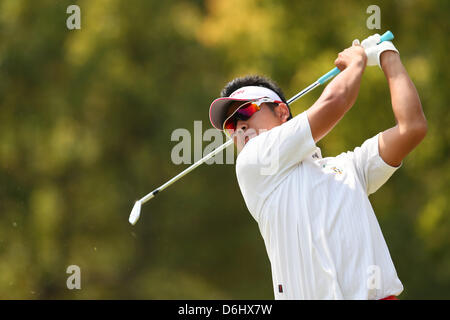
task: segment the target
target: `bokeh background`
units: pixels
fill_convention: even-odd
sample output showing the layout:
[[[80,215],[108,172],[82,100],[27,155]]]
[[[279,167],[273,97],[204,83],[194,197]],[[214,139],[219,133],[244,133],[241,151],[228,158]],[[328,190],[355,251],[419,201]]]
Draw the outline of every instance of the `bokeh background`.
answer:
[[[247,211],[235,177],[234,165],[203,165],[144,206],[141,219],[134,228],[127,221],[134,202],[188,166],[171,163],[171,150],[178,143],[169,140],[174,129],[185,128],[193,133],[194,120],[202,120],[203,130],[209,129],[208,107],[226,82],[237,76],[253,73],[267,75],[279,83],[288,99],[331,69],[338,52],[351,44],[354,38],[363,39],[373,33],[392,30],[403,61],[419,92],[429,125],[429,132],[425,140],[404,162],[403,166],[371,199],[400,278],[405,288],[400,299],[450,299],[449,137],[449,40],[450,2],[446,0],[362,1],[212,0],[204,1],[108,0],[0,0],[0,299],[273,299],[270,264],[256,223]],[[377,66],[366,70],[356,105],[330,134],[318,144],[325,156],[333,156],[358,146],[366,139],[395,124],[387,83]],[[71,3],[81,7],[81,30],[68,30],[66,9]],[[381,8],[381,30],[368,30],[366,8],[375,3]],[[81,267],[81,290],[68,290],[66,268],[73,264]],[[322,89],[317,89],[292,105],[294,115],[304,111],[319,97]]]

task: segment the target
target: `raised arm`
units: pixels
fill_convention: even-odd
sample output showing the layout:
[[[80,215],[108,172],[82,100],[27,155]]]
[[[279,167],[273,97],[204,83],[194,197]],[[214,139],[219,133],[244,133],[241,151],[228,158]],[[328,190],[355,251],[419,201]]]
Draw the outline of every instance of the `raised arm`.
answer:
[[[396,166],[400,165],[405,156],[409,153],[422,141],[426,134],[427,130],[427,123],[418,94],[415,87],[401,62],[399,54],[393,51],[387,51],[382,53],[381,58],[381,66],[388,81],[391,95],[391,102],[397,125],[383,132],[379,138],[379,151],[380,155],[385,162],[392,166]]]
[[[361,79],[367,63],[367,58],[363,48],[358,45],[354,45],[346,49],[338,55],[335,64],[342,72],[333,79],[324,90],[319,98],[307,111],[308,118],[313,139],[317,142],[330,132],[333,127],[341,120],[344,115],[353,105],[356,100],[359,90]]]

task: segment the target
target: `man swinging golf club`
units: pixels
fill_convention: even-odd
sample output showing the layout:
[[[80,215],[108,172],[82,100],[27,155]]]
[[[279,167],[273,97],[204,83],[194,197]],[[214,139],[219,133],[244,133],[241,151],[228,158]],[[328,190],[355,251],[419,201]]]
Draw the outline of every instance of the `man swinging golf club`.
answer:
[[[210,118],[213,126],[233,137],[239,153],[236,162],[237,180],[248,210],[257,222],[266,247],[271,266],[275,299],[391,299],[400,294],[403,290],[368,196],[380,188],[401,165],[403,160],[426,136],[427,124],[418,94],[402,63],[397,49],[388,41],[380,42],[380,36],[376,34],[361,42],[355,40],[351,46],[340,53],[334,63],[341,71],[324,90],[320,97],[308,110],[293,118],[280,88],[269,79],[257,76],[238,78],[228,83],[221,93],[222,98],[216,99],[210,106]],[[315,144],[331,131],[355,102],[366,65],[378,65],[384,72],[390,89],[392,108],[397,124],[367,140],[359,147],[334,157],[323,158]]]

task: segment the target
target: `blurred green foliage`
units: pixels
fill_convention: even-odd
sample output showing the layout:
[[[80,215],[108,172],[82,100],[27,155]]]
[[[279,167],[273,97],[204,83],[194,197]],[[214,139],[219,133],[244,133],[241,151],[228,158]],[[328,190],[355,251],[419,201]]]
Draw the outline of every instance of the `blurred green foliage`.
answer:
[[[404,63],[418,89],[429,124],[428,136],[384,187],[371,197],[398,273],[405,287],[402,299],[450,298],[449,138],[449,40],[450,2],[445,0],[361,1],[214,0],[202,1],[95,0],[59,1],[0,0],[0,298],[7,299],[185,299],[273,299],[270,266],[257,225],[248,213],[237,185],[233,165],[203,165],[143,207],[141,221],[133,228],[127,221],[133,202],[184,169],[186,165],[176,166],[170,160],[172,130],[184,127],[193,132],[193,120],[203,120],[203,129],[209,128],[208,107],[225,83],[235,77],[249,73],[268,75],[280,84],[288,98],[332,68],[337,52],[350,45],[354,38],[362,39],[375,32],[393,31]],[[381,71],[375,67],[366,69],[357,104],[320,144],[323,155],[334,155],[358,146],[366,139],[394,124],[388,86]],[[68,30],[66,9],[72,3],[81,7],[81,30]],[[368,30],[366,9],[372,3],[381,7],[381,30]],[[73,263],[81,268],[81,290],[68,290],[66,268]],[[294,104],[293,112],[298,115],[320,96],[319,88]]]

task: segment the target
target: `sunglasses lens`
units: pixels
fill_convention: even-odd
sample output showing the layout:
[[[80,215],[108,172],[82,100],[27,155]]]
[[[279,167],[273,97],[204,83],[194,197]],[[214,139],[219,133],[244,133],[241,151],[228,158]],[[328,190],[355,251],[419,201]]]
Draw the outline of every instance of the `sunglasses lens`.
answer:
[[[260,107],[257,105],[253,103],[250,103],[249,105],[239,109],[236,113],[238,115],[242,117],[244,119],[242,120],[247,120],[256,112],[260,110]]]
[[[230,135],[234,132],[236,128],[234,118],[233,116],[232,118],[227,120],[224,125],[224,130],[228,132],[229,136]]]
[[[233,116],[224,123],[224,130],[226,130],[229,134],[230,136],[236,129],[236,124],[237,120],[241,120],[245,121],[249,119],[254,113],[260,110],[260,108],[257,104],[253,103],[249,103],[248,105],[244,104],[244,106],[240,107]]]

